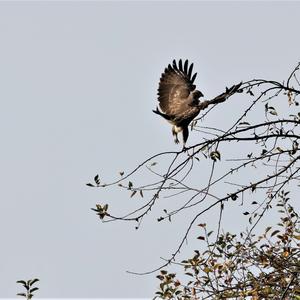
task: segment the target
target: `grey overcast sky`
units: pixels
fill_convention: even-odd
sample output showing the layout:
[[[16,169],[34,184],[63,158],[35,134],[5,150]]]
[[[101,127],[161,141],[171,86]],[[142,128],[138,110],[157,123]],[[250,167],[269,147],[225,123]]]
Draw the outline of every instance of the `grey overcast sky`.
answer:
[[[116,2],[84,1],[52,2],[0,1],[0,93],[1,167],[0,234],[1,238],[0,273],[0,297],[14,297],[17,291],[16,280],[37,277],[41,279],[39,297],[53,298],[78,297],[151,297],[157,285],[154,275],[139,277],[126,274],[126,270],[147,270],[161,263],[159,257],[170,253],[178,241],[176,234],[181,230],[180,224],[158,226],[150,217],[140,231],[135,231],[132,224],[101,224],[89,208],[108,199],[121,209],[126,207],[125,195],[113,190],[103,191],[86,187],[85,183],[98,173],[109,180],[114,178],[119,171],[130,169],[149,155],[162,151],[178,149],[172,139],[169,126],[150,111],[156,106],[156,92],[160,73],[173,58],[189,58],[198,74],[196,83],[205,96],[211,97],[223,91],[225,86],[256,77],[283,80],[300,59],[299,18],[300,6],[299,2]],[[234,112],[227,110],[225,104],[217,117],[220,127],[233,117]]]

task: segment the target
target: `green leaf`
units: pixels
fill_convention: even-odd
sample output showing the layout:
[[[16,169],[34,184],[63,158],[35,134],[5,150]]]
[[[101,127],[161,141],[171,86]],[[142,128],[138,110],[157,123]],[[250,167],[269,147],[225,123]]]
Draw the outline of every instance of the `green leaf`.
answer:
[[[278,146],[276,149],[277,150],[281,153],[283,152],[283,149]]]
[[[264,155],[268,152],[267,149],[263,149],[261,153],[261,155]]]
[[[94,178],[95,183],[98,185],[100,185],[100,179],[98,173]]]
[[[281,231],[277,230],[276,230],[272,232],[271,237],[272,237]]]
[[[25,297],[26,298],[27,297],[25,293],[18,293],[17,296]]]
[[[210,153],[210,158],[214,161],[221,160],[221,155],[219,151],[217,150],[214,151]]]
[[[277,116],[278,115],[276,109],[274,107],[270,106],[269,106],[267,110],[269,114],[270,113],[272,115]]]
[[[265,229],[265,233],[266,233],[273,227],[269,226]]]
[[[230,196],[233,201],[236,201],[238,197],[237,194],[231,194],[231,196]]]
[[[269,108],[268,105],[268,103],[266,103],[265,106],[265,112],[267,112]]]
[[[32,285],[40,280],[38,278],[34,278],[36,279],[30,280],[30,285]]]
[[[291,146],[293,146],[293,150],[298,150],[299,145],[297,141],[293,141],[293,145]]]
[[[254,93],[250,90],[252,89],[248,89],[246,93],[252,95],[250,96],[254,96]]]
[[[162,281],[163,279],[164,281],[164,276],[160,275],[158,275],[155,277]]]

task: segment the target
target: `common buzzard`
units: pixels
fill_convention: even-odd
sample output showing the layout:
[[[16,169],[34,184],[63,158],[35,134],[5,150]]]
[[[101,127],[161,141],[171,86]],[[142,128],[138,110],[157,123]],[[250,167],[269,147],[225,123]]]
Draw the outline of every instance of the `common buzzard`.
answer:
[[[226,92],[211,100],[200,102],[199,98],[203,97],[203,93],[196,89],[194,83],[197,73],[193,73],[193,63],[189,67],[188,59],[183,63],[180,58],[178,65],[174,59],[172,65],[169,64],[162,74],[160,79],[158,91],[159,111],[158,106],[153,112],[161,116],[173,125],[172,130],[172,135],[173,133],[175,143],[179,143],[177,134],[182,131],[183,139],[183,149],[185,149],[185,145],[189,135],[189,131],[188,127],[191,121],[198,115],[200,111],[206,108],[210,104],[219,103],[225,101],[228,97],[237,92],[242,83],[233,86],[229,89],[226,88]]]

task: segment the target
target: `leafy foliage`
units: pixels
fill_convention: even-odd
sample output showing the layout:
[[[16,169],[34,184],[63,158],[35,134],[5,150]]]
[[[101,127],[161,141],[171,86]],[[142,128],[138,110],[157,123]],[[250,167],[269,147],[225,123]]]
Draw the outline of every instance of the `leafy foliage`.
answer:
[[[98,204],[96,204],[96,208],[91,208],[92,210],[97,212],[97,214],[102,221],[106,215],[109,215],[107,214],[108,204],[106,204],[102,206]]]
[[[17,294],[17,296],[20,296],[26,298],[27,300],[31,299],[34,295],[34,291],[35,292],[40,289],[39,288],[33,286],[40,280],[37,278],[29,280],[26,281],[24,280],[18,280],[17,283],[22,284],[26,291],[25,293],[23,292]]]
[[[242,233],[238,236],[227,232],[219,235],[214,243],[206,233],[207,250],[202,253],[195,249],[194,257],[181,261],[180,266],[184,271],[186,279],[184,283],[176,277],[176,274],[161,270],[157,277],[160,281],[159,289],[156,293],[157,297],[161,299],[247,299],[257,300],[262,299],[299,299],[300,295],[300,220],[298,215],[288,203],[286,196],[283,191],[279,196],[277,207],[280,208],[281,217],[276,229],[269,227],[259,236],[246,232]]]
[[[146,159],[130,172],[120,173],[121,178],[109,183],[101,184],[94,179],[95,183],[87,185],[100,188],[117,187],[128,193],[128,198],[140,196],[137,208],[118,216],[108,211],[108,205],[97,204],[95,210],[103,222],[120,221],[133,221],[138,229],[146,216],[150,215],[160,198],[175,198],[180,204],[174,207],[174,201],[170,201],[170,207],[163,207],[157,222],[170,221],[183,211],[189,211],[190,220],[177,247],[161,265],[149,271],[134,274],[146,274],[159,272],[157,277],[160,281],[157,297],[165,299],[276,299],[281,300],[300,299],[299,278],[299,258],[300,248],[299,219],[290,202],[288,189],[294,191],[299,188],[300,170],[299,133],[300,115],[298,98],[300,94],[299,63],[284,82],[261,79],[246,80],[239,88],[238,94],[226,100],[226,105],[234,103],[233,110],[243,106],[232,102],[235,97],[243,98],[243,105],[247,104],[232,121],[228,128],[206,127],[198,125],[208,114],[212,114],[212,110],[220,104],[215,105],[191,123],[191,131],[201,133],[201,140],[182,151],[169,151],[156,154]],[[204,223],[198,224],[205,232],[196,239],[206,244],[205,251],[195,250],[193,257],[178,263],[176,259],[199,219],[212,209],[219,209],[219,214],[216,233],[208,232]],[[246,217],[250,228],[238,235],[231,233],[222,233],[222,220],[225,208],[237,204],[241,207],[240,213]],[[261,221],[276,205],[279,209],[281,217],[276,229],[269,226],[258,237],[254,233]],[[184,283],[173,273],[169,273],[165,268],[171,265],[180,265],[189,279]],[[154,177],[147,183],[141,183],[145,173]],[[211,170],[203,175],[202,169]]]

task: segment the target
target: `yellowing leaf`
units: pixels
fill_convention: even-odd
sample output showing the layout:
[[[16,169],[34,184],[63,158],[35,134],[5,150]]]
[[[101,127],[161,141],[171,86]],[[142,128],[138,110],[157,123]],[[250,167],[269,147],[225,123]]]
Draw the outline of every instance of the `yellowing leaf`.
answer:
[[[289,256],[289,251],[285,250],[282,255],[286,258],[287,257]]]
[[[206,267],[202,270],[206,273],[209,273],[213,271],[211,268],[207,267]]]

